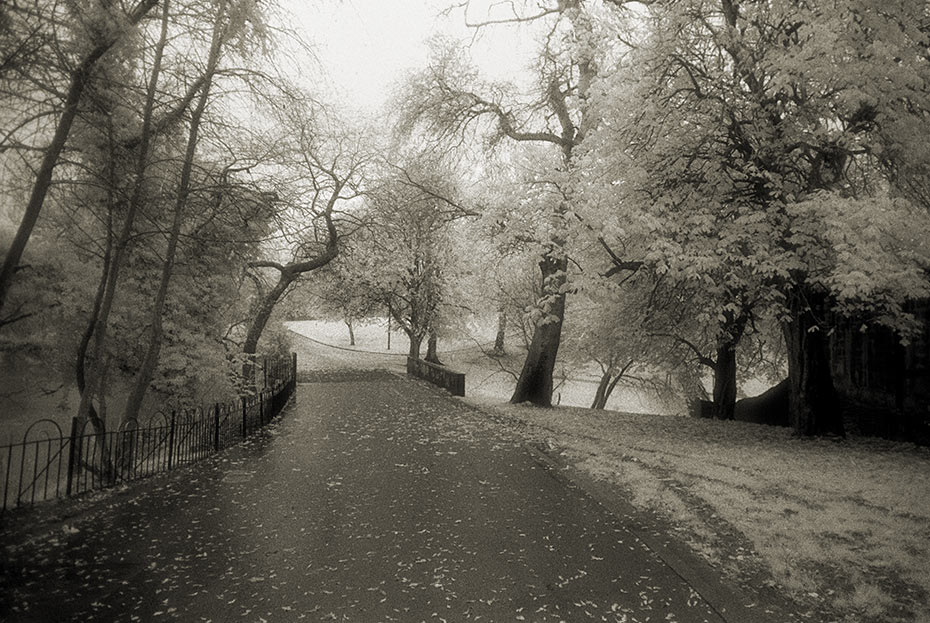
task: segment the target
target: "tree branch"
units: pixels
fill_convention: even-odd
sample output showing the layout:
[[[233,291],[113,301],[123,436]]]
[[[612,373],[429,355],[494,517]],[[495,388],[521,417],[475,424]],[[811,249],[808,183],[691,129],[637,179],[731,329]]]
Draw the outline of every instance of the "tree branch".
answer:
[[[607,278],[626,270],[637,272],[644,264],[644,262],[635,260],[624,260],[619,257],[606,242],[603,236],[598,236],[598,241],[608,254],[613,264],[609,270],[602,274],[603,277]]]
[[[649,337],[663,337],[671,339],[690,348],[695,354],[699,363],[713,369],[717,363],[712,359],[703,354],[703,353],[698,347],[688,340],[677,335],[665,333],[649,333]]]

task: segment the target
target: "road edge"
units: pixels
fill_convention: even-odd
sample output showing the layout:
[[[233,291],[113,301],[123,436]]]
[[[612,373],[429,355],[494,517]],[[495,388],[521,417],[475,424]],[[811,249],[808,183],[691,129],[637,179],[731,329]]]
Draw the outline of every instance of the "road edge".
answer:
[[[526,451],[556,479],[569,486],[577,488],[623,523],[624,528],[641,541],[677,575],[700,595],[726,623],[784,623],[795,618],[773,603],[762,603],[758,596],[751,596],[737,587],[718,569],[699,557],[684,543],[674,536],[661,519],[650,515],[627,502],[615,491],[615,486],[605,481],[596,479],[538,444],[528,442],[523,444]]]

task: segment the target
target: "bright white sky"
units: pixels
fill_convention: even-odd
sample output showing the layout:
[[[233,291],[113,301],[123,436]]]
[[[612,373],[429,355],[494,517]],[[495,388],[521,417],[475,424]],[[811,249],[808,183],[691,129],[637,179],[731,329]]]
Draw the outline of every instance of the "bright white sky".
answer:
[[[392,85],[411,69],[425,66],[428,59],[427,40],[436,33],[469,40],[473,33],[464,26],[461,10],[446,18],[438,15],[452,0],[284,0],[285,8],[295,16],[295,22],[289,26],[305,35],[306,40],[314,45],[321,63],[333,81],[335,87],[349,96],[352,107],[376,112],[389,97]],[[512,27],[498,26],[485,32],[472,48],[473,60],[487,77],[498,80],[525,73],[533,46],[531,33]]]

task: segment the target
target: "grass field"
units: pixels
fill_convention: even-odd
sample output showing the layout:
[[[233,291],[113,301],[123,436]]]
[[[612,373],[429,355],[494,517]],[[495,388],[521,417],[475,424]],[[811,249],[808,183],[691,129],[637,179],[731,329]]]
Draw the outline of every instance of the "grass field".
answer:
[[[311,363],[318,368],[367,365],[403,370],[409,345],[406,335],[399,331],[393,331],[391,337],[391,349],[387,351],[387,325],[384,319],[376,319],[355,327],[356,345],[351,347],[347,327],[341,322],[312,320],[286,322],[286,326],[292,331],[331,347],[314,350],[311,356],[317,360]],[[494,403],[509,400],[522,363],[523,349],[513,346],[507,356],[492,359],[483,354],[493,346],[493,330],[476,326],[471,335],[452,340],[440,340],[438,349],[441,360],[455,370],[466,374],[468,396]],[[597,378],[590,370],[566,369],[558,367],[553,402],[568,406],[588,406],[593,399],[597,386]],[[680,410],[680,406],[666,404],[650,393],[619,385],[611,397],[607,408],[638,413],[659,413],[668,414]]]

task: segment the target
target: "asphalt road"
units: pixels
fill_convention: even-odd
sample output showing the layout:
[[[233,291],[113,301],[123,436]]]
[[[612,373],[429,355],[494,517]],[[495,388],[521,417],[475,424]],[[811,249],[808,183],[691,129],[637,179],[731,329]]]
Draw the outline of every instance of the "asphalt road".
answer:
[[[0,619],[11,621],[298,621],[419,622],[500,621],[718,622],[722,620],[704,600],[613,516],[579,490],[555,478],[522,447],[463,404],[418,381],[382,374],[319,375],[316,382],[299,385],[297,403],[263,434],[205,463],[158,477],[111,496],[92,510],[29,545],[6,544],[0,578]]]

